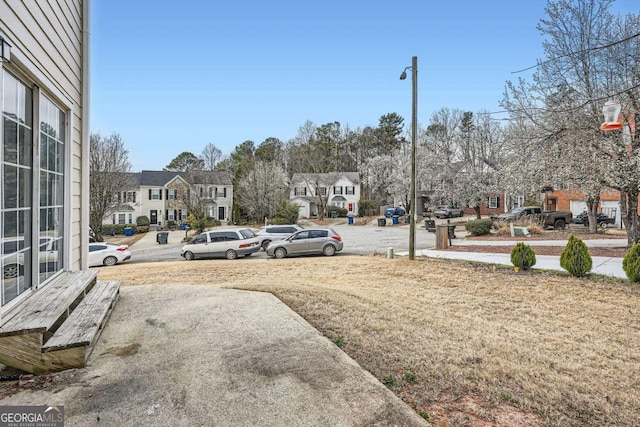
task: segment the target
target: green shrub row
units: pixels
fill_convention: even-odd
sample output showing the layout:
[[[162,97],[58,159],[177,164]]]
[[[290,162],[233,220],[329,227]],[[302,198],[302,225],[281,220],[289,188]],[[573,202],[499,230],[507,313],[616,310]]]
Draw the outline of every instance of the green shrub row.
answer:
[[[133,228],[134,232],[136,232],[137,228],[136,224],[102,224],[102,236],[119,235],[124,235],[124,229],[127,227]]]
[[[593,262],[586,245],[581,239],[572,234],[569,239],[560,257],[560,266],[575,277],[584,277],[592,268]],[[623,260],[622,266],[628,279],[634,283],[640,282],[640,243],[634,243],[627,252]],[[535,254],[531,247],[520,241],[511,251],[511,263],[516,267],[525,270],[536,264]]]

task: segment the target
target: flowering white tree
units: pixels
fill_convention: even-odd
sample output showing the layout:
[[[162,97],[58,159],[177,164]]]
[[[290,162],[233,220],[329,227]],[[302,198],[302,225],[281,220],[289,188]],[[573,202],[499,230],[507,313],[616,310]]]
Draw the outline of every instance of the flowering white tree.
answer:
[[[278,204],[287,199],[287,192],[288,186],[286,173],[282,166],[276,161],[270,162],[259,160],[254,163],[252,170],[248,170],[246,174],[240,182],[238,190],[236,194],[238,201],[252,218],[270,218],[274,216]]]
[[[508,82],[503,104],[515,121],[530,123],[534,130],[528,139],[529,143],[539,144],[545,166],[545,178],[549,181],[569,177],[584,191],[589,209],[590,225],[594,226],[600,188],[606,186],[621,190],[622,217],[626,226],[629,245],[640,240],[640,229],[637,212],[640,189],[640,177],[637,171],[640,148],[640,134],[630,123],[637,123],[640,116],[640,42],[637,31],[640,20],[638,15],[630,14],[624,17],[614,17],[610,12],[612,0],[571,1],[548,1],[546,9],[548,18],[541,20],[538,28],[545,37],[543,46],[547,60],[539,62],[531,81]],[[603,133],[598,129],[602,119],[602,104],[612,97],[620,97],[626,109],[627,132]]]

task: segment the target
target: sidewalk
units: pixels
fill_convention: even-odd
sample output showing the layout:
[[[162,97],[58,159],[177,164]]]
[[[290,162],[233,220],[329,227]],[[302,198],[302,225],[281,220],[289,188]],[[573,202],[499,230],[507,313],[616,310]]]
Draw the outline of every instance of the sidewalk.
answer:
[[[520,241],[524,242],[530,246],[550,246],[563,247],[567,245],[567,240],[536,240],[523,237],[519,240],[487,240],[465,239],[464,237],[451,240],[451,246],[511,246]],[[614,248],[621,247],[627,247],[627,239],[610,239],[605,239],[582,240],[589,247]]]
[[[434,258],[458,259],[500,265],[512,266],[510,259],[510,254],[467,252],[425,249],[416,251],[416,256],[420,256]],[[593,265],[591,272],[597,274],[626,279],[626,275],[622,267],[622,258],[604,257],[592,257]],[[531,268],[536,269],[541,269],[561,271],[566,271],[560,265],[560,256],[554,256],[536,255],[536,265]],[[407,256],[409,252],[399,252],[398,256]],[[501,245],[495,241],[494,245]],[[512,246],[515,242],[508,242]]]

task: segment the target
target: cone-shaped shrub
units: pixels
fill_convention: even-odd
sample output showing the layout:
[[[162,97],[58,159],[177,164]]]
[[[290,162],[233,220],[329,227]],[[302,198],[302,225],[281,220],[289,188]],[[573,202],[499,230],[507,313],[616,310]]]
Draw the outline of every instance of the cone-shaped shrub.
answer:
[[[522,242],[518,242],[511,252],[511,261],[514,266],[519,268],[523,270],[527,270],[531,267],[536,264],[536,259],[535,254],[531,247],[526,244]]]
[[[578,277],[582,277],[592,269],[592,260],[585,243],[573,234],[570,237],[566,246],[560,257],[560,263],[561,267],[569,272],[573,276]]]
[[[625,256],[623,260],[623,269],[625,272],[628,279],[632,282],[640,282],[640,244],[634,243],[628,251]]]

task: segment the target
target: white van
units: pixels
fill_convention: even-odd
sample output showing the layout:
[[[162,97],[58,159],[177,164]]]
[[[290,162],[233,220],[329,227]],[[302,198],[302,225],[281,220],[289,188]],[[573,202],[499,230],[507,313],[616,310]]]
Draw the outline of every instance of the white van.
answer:
[[[200,234],[183,246],[181,255],[187,260],[192,260],[198,258],[226,257],[228,259],[235,259],[241,256],[249,256],[253,253],[259,251],[261,248],[259,240],[251,229],[220,229],[222,230],[208,231]]]

